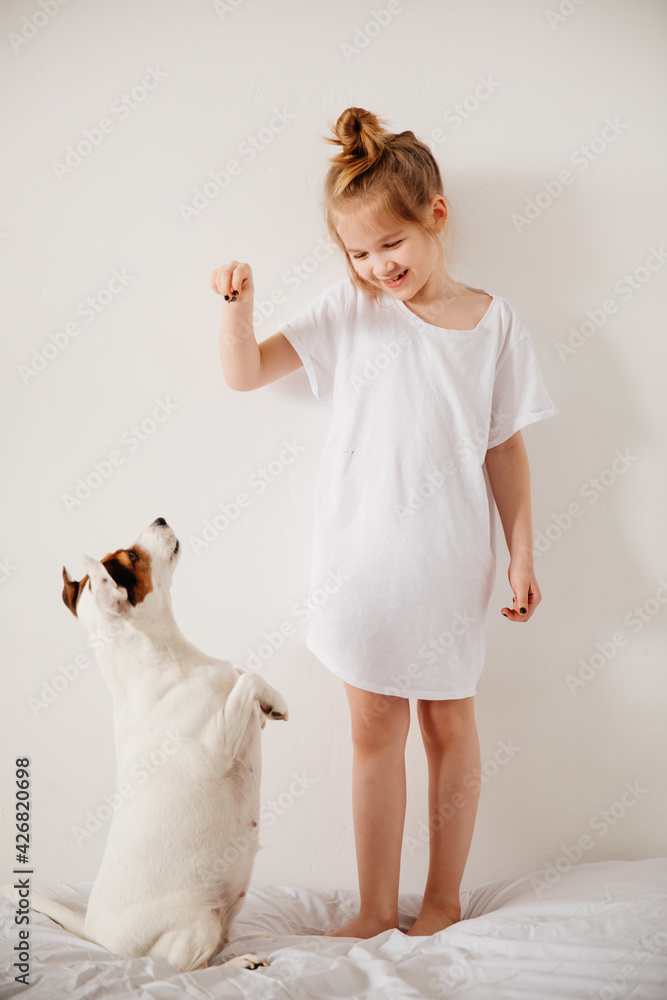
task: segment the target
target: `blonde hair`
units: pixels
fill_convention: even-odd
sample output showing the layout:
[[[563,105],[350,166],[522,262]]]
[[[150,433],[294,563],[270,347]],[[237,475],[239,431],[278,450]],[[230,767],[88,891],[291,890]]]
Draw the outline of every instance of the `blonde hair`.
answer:
[[[436,231],[428,207],[432,197],[439,195],[444,198],[442,179],[438,165],[429,147],[410,131],[391,133],[383,127],[384,122],[371,112],[361,108],[352,107],[345,109],[331,129],[335,137],[324,136],[325,141],[343,146],[342,150],[332,158],[324,183],[324,208],[329,236],[343,252],[352,282],[363,291],[378,298],[382,290],[369,283],[357,273],[335,225],[335,217],[369,211],[388,223],[394,220],[415,223],[421,226],[437,244],[442,260],[445,252],[440,236]],[[449,205],[446,201],[448,212],[446,231],[451,229]]]

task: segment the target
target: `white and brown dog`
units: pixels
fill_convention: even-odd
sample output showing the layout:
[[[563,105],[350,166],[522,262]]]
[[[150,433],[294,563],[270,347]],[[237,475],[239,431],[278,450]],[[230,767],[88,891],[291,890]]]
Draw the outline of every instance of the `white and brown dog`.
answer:
[[[160,957],[183,972],[203,967],[228,942],[230,926],[249,884],[258,843],[259,791],[261,772],[260,732],[266,718],[287,719],[287,707],[282,697],[257,674],[244,672],[228,662],[209,657],[183,638],[171,609],[170,588],[179,553],[179,542],[164,518],[156,518],[130,548],[117,550],[98,561],[84,555],[86,576],[75,582],[63,568],[63,601],[89,633],[102,673],[112,692],[117,763],[116,794],[122,801],[113,814],[101,867],[93,885],[85,918],[58,902],[32,892],[30,905],[72,932],[117,954]],[[268,963],[254,955],[241,955],[224,964],[252,968]],[[156,762],[149,779],[139,786],[136,777],[145,758]],[[169,754],[161,749],[171,739]]]

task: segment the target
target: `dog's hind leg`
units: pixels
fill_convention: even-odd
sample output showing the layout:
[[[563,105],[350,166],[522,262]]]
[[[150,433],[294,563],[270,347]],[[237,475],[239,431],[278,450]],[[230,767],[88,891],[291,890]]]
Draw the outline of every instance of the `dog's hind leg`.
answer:
[[[219,950],[221,944],[219,914],[214,909],[200,915],[187,925],[163,933],[152,946],[149,953],[151,957],[160,957],[183,973],[207,967],[209,959]],[[264,959],[249,954],[237,957],[223,964],[244,967],[249,969],[268,964]]]
[[[149,955],[154,958],[161,958],[182,972],[187,972],[206,967],[209,959],[215,952],[219,944],[219,926],[216,920],[214,925],[204,917],[182,928],[168,931],[162,934],[150,949]]]
[[[270,718],[287,720],[288,714],[287,705],[280,694],[255,673],[245,672],[240,676],[229,695],[221,712],[225,745],[225,755],[230,761],[235,759],[248,726],[255,701],[258,701],[262,712]]]
[[[86,934],[84,929],[85,917],[56,900],[51,899],[35,892],[31,892],[29,898],[31,909],[45,915],[62,926],[65,930],[93,943],[99,944],[94,938]],[[18,902],[19,898],[17,889],[11,885],[3,885],[0,890],[13,901]]]

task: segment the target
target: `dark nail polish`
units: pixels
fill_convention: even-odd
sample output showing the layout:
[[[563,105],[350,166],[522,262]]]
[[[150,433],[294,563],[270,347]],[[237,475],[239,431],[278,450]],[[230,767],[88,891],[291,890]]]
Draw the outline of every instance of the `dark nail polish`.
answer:
[[[234,295],[238,295],[239,293],[239,291],[237,290],[233,290],[232,293]]]
[[[527,609],[522,607],[521,609],[520,607],[520,612],[521,614],[525,614],[527,613]]]
[[[225,295],[224,298],[225,300],[229,300],[230,297],[227,295]]]
[[[503,616],[507,618],[508,616],[503,612],[501,612]]]

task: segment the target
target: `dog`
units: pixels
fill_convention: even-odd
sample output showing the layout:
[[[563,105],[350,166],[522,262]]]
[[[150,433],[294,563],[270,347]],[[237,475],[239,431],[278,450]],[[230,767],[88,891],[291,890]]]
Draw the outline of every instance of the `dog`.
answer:
[[[207,967],[210,958],[228,942],[231,925],[249,885],[258,842],[261,766],[260,734],[267,718],[287,720],[289,711],[282,697],[259,676],[202,653],[181,634],[172,613],[170,589],[180,550],[178,539],[163,517],[155,519],[129,548],[115,550],[100,561],[84,555],[86,574],[80,581],[73,580],[63,566],[63,602],[84,626],[113,699],[113,716],[116,748],[116,801],[101,866],[91,891],[85,918],[59,902],[31,893],[31,906],[72,932],[117,954],[161,958],[182,972]],[[250,953],[233,958],[223,965],[256,968],[269,962]],[[17,898],[9,885],[4,892]]]

